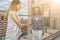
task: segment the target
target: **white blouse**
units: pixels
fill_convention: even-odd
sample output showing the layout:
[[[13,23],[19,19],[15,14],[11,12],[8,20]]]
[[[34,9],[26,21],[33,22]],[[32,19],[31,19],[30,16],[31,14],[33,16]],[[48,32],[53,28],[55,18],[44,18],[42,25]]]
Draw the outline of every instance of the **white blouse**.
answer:
[[[11,17],[10,13],[11,14],[10,12],[8,15],[7,27],[6,36],[5,40],[17,40],[20,35],[22,34],[21,29],[21,27],[20,29],[16,23],[15,23]],[[17,17],[19,18],[17,11],[16,13]]]

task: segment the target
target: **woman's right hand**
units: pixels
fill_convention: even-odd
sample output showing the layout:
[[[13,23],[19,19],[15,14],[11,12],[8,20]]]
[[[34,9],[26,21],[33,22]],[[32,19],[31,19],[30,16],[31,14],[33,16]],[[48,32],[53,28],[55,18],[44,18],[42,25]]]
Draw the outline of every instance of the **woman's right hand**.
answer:
[[[21,27],[24,28],[28,28],[29,26],[29,24],[21,24]]]
[[[27,29],[30,25],[31,24],[26,24]]]
[[[23,28],[25,28],[25,24],[23,24],[19,25]]]

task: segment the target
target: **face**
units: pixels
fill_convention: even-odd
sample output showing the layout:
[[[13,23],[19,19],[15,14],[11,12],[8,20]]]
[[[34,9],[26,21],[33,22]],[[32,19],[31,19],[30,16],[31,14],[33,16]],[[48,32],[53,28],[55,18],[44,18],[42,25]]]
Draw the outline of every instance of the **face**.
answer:
[[[39,14],[39,9],[37,8],[34,9],[34,14],[37,15]]]
[[[17,7],[18,10],[20,10],[20,4],[18,4]]]

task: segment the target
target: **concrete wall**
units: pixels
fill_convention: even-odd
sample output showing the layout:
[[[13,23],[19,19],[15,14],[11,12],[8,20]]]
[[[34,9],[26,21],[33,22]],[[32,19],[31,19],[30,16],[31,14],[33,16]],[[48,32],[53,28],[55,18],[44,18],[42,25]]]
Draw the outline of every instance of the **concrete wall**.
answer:
[[[55,17],[55,28],[60,29],[60,4],[59,3],[55,4],[52,0],[51,3],[50,15],[51,17]]]

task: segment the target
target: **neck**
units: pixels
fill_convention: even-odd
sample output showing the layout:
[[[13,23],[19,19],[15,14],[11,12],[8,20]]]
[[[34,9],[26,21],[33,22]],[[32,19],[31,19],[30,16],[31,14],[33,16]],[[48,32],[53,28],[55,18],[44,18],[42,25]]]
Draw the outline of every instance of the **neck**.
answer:
[[[37,17],[42,16],[40,15],[34,15]]]

